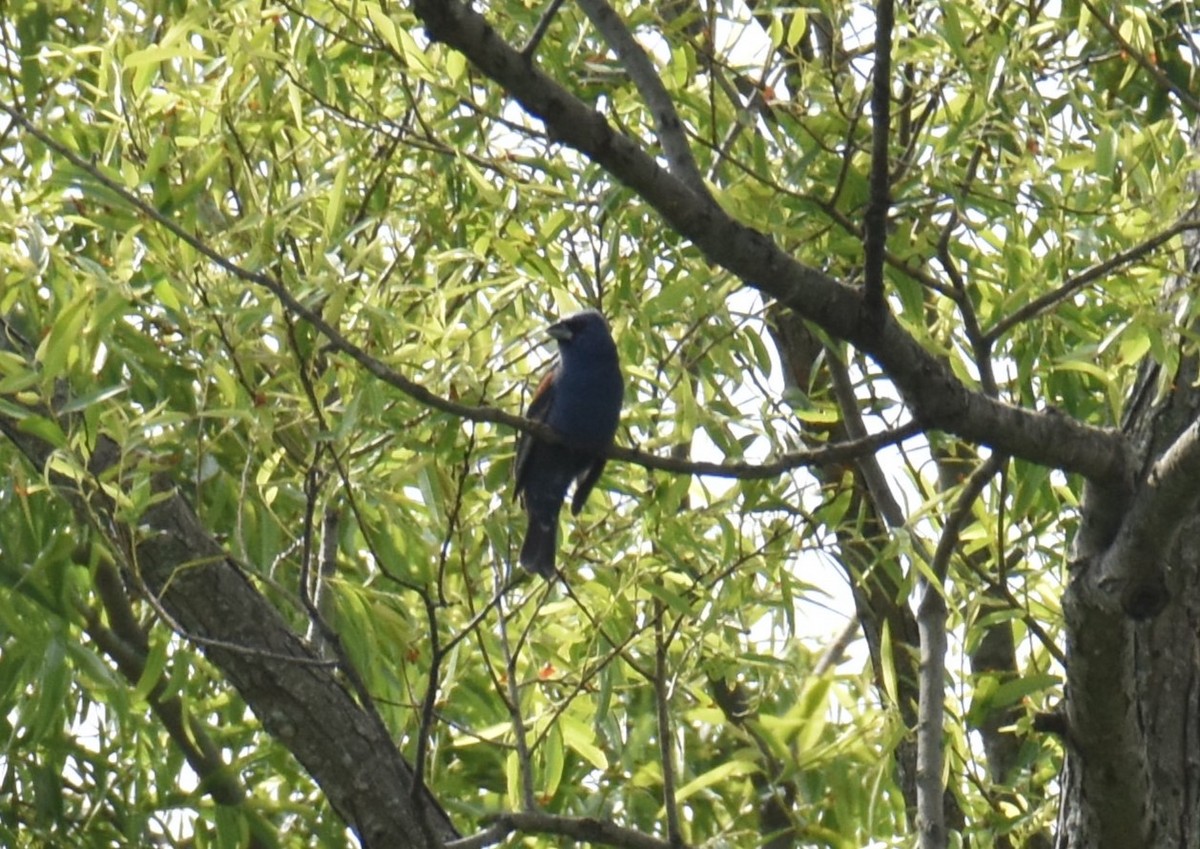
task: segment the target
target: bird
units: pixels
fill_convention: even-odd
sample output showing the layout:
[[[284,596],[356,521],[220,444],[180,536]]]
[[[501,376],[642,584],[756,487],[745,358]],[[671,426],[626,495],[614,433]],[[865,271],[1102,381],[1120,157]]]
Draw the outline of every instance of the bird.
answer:
[[[521,500],[528,518],[528,525],[518,560],[526,570],[550,580],[556,576],[556,556],[559,515],[569,487],[574,483],[571,510],[577,516],[606,465],[605,453],[614,440],[625,392],[616,347],[604,315],[591,308],[568,316],[550,325],[545,332],[558,343],[559,358],[537,386],[524,413],[527,418],[546,424],[566,441],[556,445],[523,432],[519,435],[514,465],[515,495]]]

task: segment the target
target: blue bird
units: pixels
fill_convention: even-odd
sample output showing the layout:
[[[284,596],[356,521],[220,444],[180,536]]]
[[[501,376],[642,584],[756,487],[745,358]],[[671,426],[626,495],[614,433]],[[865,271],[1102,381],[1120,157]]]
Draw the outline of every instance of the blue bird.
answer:
[[[606,464],[603,452],[611,445],[616,431],[623,399],[623,384],[615,345],[604,317],[596,310],[584,310],[552,324],[546,332],[558,342],[559,362],[543,377],[525,412],[526,417],[549,425],[570,444],[551,444],[522,432],[519,437],[514,467],[516,496],[520,497],[528,517],[528,527],[518,560],[526,570],[552,580],[556,573],[555,565],[559,515],[569,487],[573,481],[572,514],[578,514]]]

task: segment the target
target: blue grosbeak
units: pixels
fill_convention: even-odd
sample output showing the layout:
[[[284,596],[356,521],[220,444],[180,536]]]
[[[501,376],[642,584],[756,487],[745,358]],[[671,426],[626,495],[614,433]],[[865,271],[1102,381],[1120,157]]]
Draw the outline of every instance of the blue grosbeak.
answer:
[[[560,320],[546,330],[559,343],[559,361],[540,382],[525,412],[526,417],[549,425],[569,444],[551,444],[523,432],[519,437],[515,463],[515,494],[521,498],[528,517],[528,527],[519,558],[524,569],[550,579],[554,577],[559,515],[570,483],[575,482],[571,513],[578,514],[607,462],[603,454],[614,438],[623,398],[623,385],[616,348],[604,317],[596,310],[586,310]]]

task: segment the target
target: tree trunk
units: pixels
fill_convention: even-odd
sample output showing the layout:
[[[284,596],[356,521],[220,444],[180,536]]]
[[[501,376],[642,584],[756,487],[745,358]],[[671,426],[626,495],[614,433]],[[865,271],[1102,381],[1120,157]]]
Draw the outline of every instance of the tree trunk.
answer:
[[[1123,595],[1124,610],[1105,605],[1094,574],[1100,555],[1112,542],[1123,515],[1112,516],[1111,507],[1120,501],[1094,492],[1083,503],[1083,521],[1064,605],[1068,636],[1066,758],[1056,847],[1060,849],[1160,847],[1200,848],[1200,558],[1200,516],[1184,520],[1165,558],[1148,557],[1135,581],[1143,597]],[[1193,343],[1180,334],[1180,361],[1171,374],[1159,363],[1144,362],[1121,425],[1141,462],[1141,478],[1172,443],[1200,417],[1200,363]],[[1200,238],[1191,230],[1182,237],[1190,274],[1181,275],[1163,296],[1163,309],[1174,314],[1200,266]],[[1154,613],[1159,597],[1166,597],[1162,611],[1138,621],[1139,609]],[[1192,179],[1192,190],[1200,197],[1200,180]]]

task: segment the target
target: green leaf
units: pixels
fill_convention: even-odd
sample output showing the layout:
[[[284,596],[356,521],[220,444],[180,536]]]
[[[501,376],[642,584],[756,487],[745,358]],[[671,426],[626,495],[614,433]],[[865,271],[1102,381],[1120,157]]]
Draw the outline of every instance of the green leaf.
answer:
[[[97,389],[74,397],[62,406],[58,412],[68,414],[80,411],[94,405],[101,404],[108,400],[122,395],[128,392],[128,385],[116,385]]]
[[[37,349],[36,357],[42,366],[44,378],[51,379],[62,377],[69,364],[79,361],[80,352],[81,331],[88,317],[88,311],[92,303],[90,293],[84,292],[64,308],[59,314],[47,335]]]
[[[557,726],[553,726],[550,730],[543,745],[543,797],[548,800],[553,798],[557,792],[563,775],[565,761],[564,756],[563,738],[561,731]]]
[[[514,808],[520,806],[524,797],[521,787],[520,761],[516,750],[510,750],[505,762],[506,766],[505,771],[507,787],[506,792],[511,804]]]
[[[344,209],[346,188],[349,170],[349,161],[343,158],[338,167],[330,193],[324,221],[324,236],[327,241],[332,241],[335,231],[342,226],[342,218]]]
[[[150,649],[146,657],[142,671],[131,695],[135,701],[143,702],[147,700],[151,691],[162,681],[167,659],[167,641],[162,639],[151,640]]]
[[[1117,140],[1116,132],[1110,127],[1105,127],[1100,133],[1096,143],[1094,170],[1099,175],[1111,179],[1114,174],[1116,166]]]
[[[991,702],[994,707],[999,708],[1020,702],[1027,696],[1060,686],[1062,682],[1060,677],[1052,674],[1033,674],[1019,677],[1001,684],[992,695]]]
[[[37,415],[27,415],[22,417],[18,424],[18,430],[37,437],[55,448],[65,448],[67,444],[67,436],[55,420]]]
[[[594,734],[591,728],[565,715],[560,717],[559,724],[566,745],[590,763],[597,769],[602,771],[608,769],[608,760],[606,755],[594,742]]]
[[[683,785],[676,791],[676,800],[681,803],[700,791],[735,777],[750,775],[759,771],[758,766],[749,761],[741,760],[731,760],[716,766]]]
[[[363,4],[369,19],[377,32],[394,52],[399,55],[405,55],[405,50],[401,44],[398,31],[393,21],[378,3],[367,2]]]

